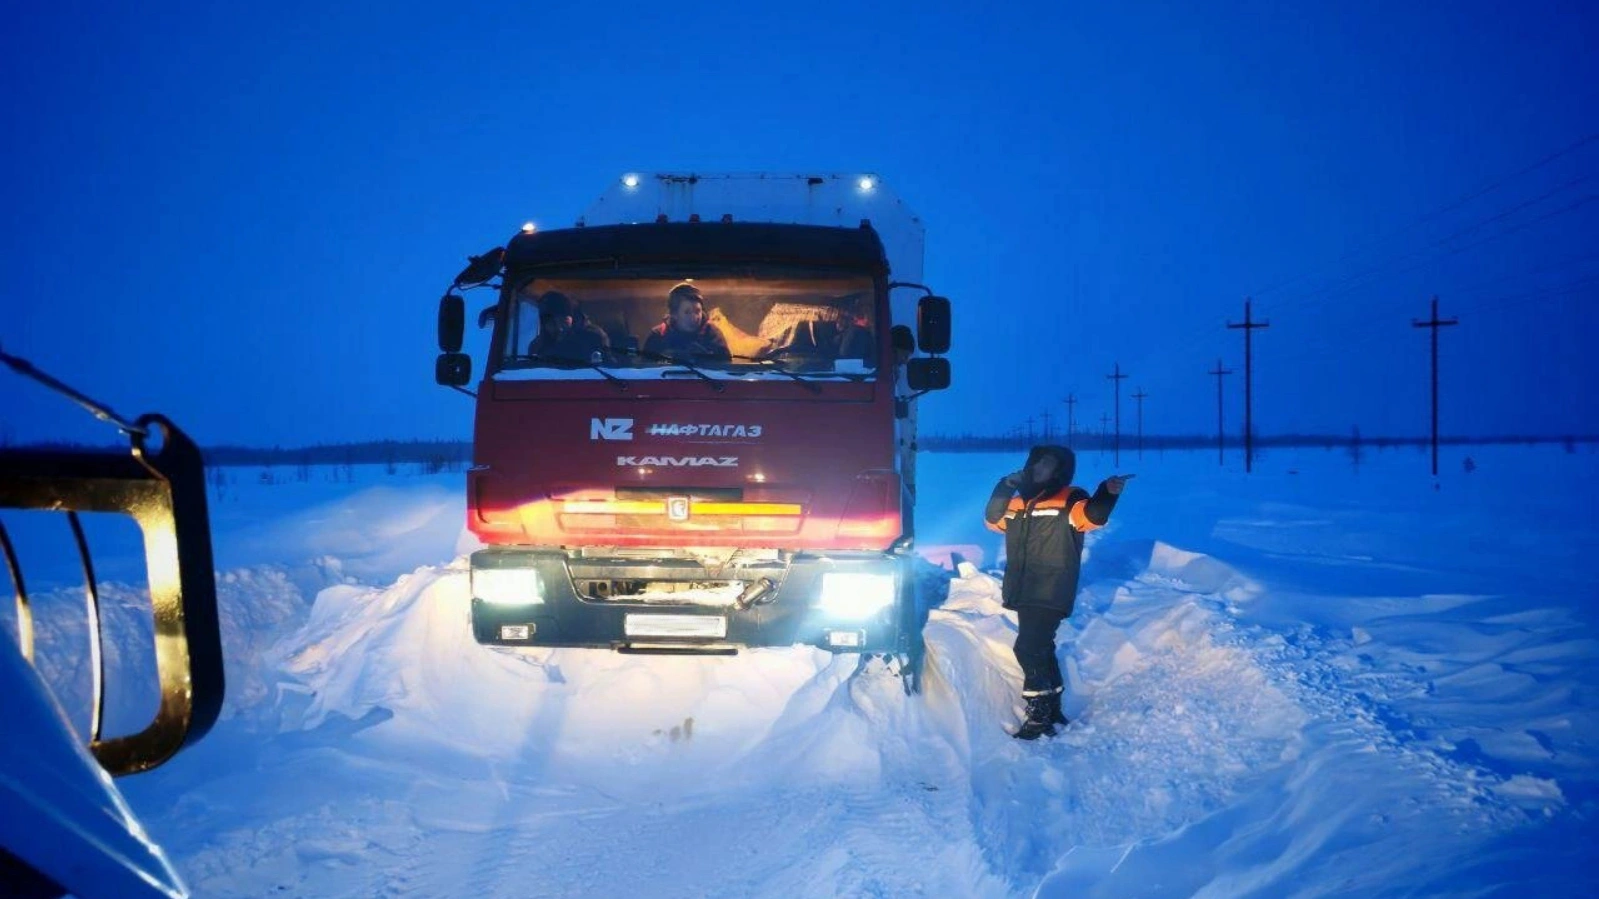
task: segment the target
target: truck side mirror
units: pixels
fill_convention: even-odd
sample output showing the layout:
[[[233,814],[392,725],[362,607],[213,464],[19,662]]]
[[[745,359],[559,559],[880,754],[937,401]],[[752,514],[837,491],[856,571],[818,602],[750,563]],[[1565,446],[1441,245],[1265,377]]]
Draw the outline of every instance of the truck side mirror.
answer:
[[[941,357],[912,359],[907,365],[907,383],[911,390],[921,392],[940,390],[948,388],[950,384],[951,373],[949,359]]]
[[[947,298],[932,295],[923,297],[918,301],[917,318],[917,338],[922,351],[935,355],[949,352],[951,329],[951,316],[950,303]]]
[[[438,317],[438,343],[440,351],[445,354],[458,354],[462,346],[464,327],[464,300],[461,296],[448,292],[440,301]]]
[[[456,352],[440,353],[436,360],[435,377],[438,385],[453,387],[462,387],[469,383],[471,376],[472,363],[469,355]]]

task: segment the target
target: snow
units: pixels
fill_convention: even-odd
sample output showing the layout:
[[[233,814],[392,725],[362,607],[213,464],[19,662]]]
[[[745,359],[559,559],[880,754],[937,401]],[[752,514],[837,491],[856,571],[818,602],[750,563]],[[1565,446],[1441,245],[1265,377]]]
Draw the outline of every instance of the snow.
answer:
[[[181,881],[158,845],[154,844],[104,771],[78,742],[42,679],[30,668],[18,648],[9,641],[0,646],[0,681],[8,686],[1,708],[8,726],[7,739],[0,742],[0,845],[8,852],[3,866],[7,879],[0,883],[7,895],[41,895],[12,880],[12,854],[46,871],[59,886],[93,895],[165,897],[182,896]]]
[[[207,738],[161,769],[116,783],[197,896],[589,896],[1397,896],[1586,895],[1597,798],[1595,593],[1583,564],[1599,547],[1589,505],[1599,474],[1591,451],[1475,449],[1475,471],[1428,479],[1424,455],[1371,452],[1357,471],[1343,452],[1271,450],[1248,477],[1205,454],[1123,455],[1121,471],[1138,471],[1110,526],[1091,535],[1078,608],[1059,633],[1070,728],[1056,739],[1022,744],[1005,734],[1020,710],[1014,619],[1000,607],[991,565],[1001,547],[978,520],[993,478],[1016,467],[1017,455],[923,455],[920,542],[931,559],[968,558],[928,623],[926,692],[909,698],[885,665],[805,648],[755,650],[729,658],[631,656],[598,651],[484,649],[470,637],[460,476],[358,475],[357,481],[229,485],[213,502],[230,693],[223,720]],[[86,707],[80,591],[67,564],[37,595],[41,672],[70,711]],[[149,675],[138,584],[108,584],[108,663],[123,681]],[[131,690],[113,696],[107,731],[135,726],[153,698]],[[1078,460],[1080,484],[1112,473],[1110,458],[1091,453]]]

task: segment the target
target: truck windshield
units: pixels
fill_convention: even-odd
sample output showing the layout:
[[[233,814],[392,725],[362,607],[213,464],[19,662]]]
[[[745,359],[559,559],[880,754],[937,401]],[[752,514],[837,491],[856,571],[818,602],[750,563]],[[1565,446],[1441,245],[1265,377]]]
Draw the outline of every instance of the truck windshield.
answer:
[[[626,376],[661,377],[668,370],[688,366],[722,377],[785,377],[784,372],[822,377],[861,378],[877,371],[879,360],[874,281],[868,275],[818,275],[674,277],[535,277],[516,286],[512,314],[503,318],[501,376],[554,377],[591,371],[596,364]]]

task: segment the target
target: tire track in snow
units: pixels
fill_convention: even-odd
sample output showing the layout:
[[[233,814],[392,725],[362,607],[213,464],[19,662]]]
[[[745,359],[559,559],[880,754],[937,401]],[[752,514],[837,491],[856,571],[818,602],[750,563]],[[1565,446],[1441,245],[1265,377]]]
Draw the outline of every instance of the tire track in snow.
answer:
[[[977,573],[953,583],[951,600],[929,627],[930,657],[945,687],[937,691],[956,706],[952,728],[958,746],[962,726],[972,793],[971,826],[994,868],[1012,872],[1019,888],[1031,889],[1074,847],[1116,845],[1173,833],[1234,801],[1259,769],[1280,764],[1305,716],[1269,679],[1246,641],[1236,639],[1223,613],[1227,595],[1237,598],[1253,586],[1216,560],[1172,551],[1155,558],[1154,545],[1100,551],[1094,569],[1110,569],[1119,576],[1090,582],[1079,600],[1078,613],[1062,630],[1060,641],[1067,684],[1066,709],[1074,724],[1059,737],[1030,744],[1013,741],[1003,727],[1014,722],[1021,677],[1010,650],[1015,621],[998,606],[998,582]]]
[[[393,895],[578,896],[612,893],[663,896],[1010,896],[1009,886],[989,872],[971,837],[965,776],[950,752],[928,753],[928,729],[918,721],[920,703],[906,698],[898,679],[879,675],[844,681],[828,669],[814,685],[827,695],[821,709],[802,704],[809,737],[782,730],[689,793],[670,786],[651,791],[638,770],[609,798],[589,788],[538,791],[529,780],[500,780],[506,795],[495,800],[462,794],[459,802],[484,818],[471,833],[465,824],[422,820],[428,834],[425,858],[410,866],[418,871]],[[645,759],[665,778],[683,773],[670,753],[688,751],[687,744],[668,744],[668,754]],[[863,748],[864,753],[839,760],[828,745],[832,738]],[[908,867],[908,851],[928,862]]]

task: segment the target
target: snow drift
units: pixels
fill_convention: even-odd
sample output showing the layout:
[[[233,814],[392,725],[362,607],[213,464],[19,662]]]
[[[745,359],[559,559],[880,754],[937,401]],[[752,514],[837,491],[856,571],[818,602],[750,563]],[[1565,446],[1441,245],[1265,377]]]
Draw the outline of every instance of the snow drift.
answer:
[[[996,579],[971,567],[948,582],[948,597],[928,620],[926,692],[908,698],[887,666],[802,648],[753,651],[731,658],[628,656],[599,651],[490,649],[474,644],[467,626],[467,573],[432,486],[377,492],[344,488],[370,518],[329,514],[342,500],[323,498],[219,536],[220,556],[239,564],[220,575],[230,691],[225,720],[202,744],[160,770],[119,784],[198,895],[648,895],[1317,896],[1580,894],[1595,802],[1594,625],[1561,561],[1573,550],[1526,539],[1484,549],[1461,571],[1434,568],[1438,548],[1468,546],[1483,517],[1470,495],[1443,516],[1430,495],[1378,492],[1391,501],[1356,512],[1266,479],[1196,488],[1153,469],[1112,526],[1092,535],[1078,610],[1059,635],[1072,727],[1055,740],[1022,745],[1005,733],[1019,713],[1013,618],[999,606]],[[63,587],[40,598],[47,675],[69,704],[85,690],[78,635],[45,607],[81,605],[81,595]],[[114,586],[108,623],[124,670],[139,673],[139,589]],[[299,535],[276,560],[259,534],[285,533],[287,521]],[[944,545],[989,545],[978,535],[952,527]],[[930,501],[929,513],[973,507],[961,496]],[[137,697],[125,694],[112,712],[136,719]],[[1549,560],[1511,578],[1512,559]],[[1599,538],[1579,529],[1565,537],[1599,549]],[[1257,482],[1269,499],[1241,500]]]

